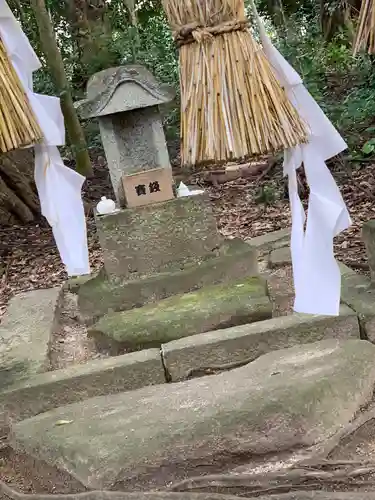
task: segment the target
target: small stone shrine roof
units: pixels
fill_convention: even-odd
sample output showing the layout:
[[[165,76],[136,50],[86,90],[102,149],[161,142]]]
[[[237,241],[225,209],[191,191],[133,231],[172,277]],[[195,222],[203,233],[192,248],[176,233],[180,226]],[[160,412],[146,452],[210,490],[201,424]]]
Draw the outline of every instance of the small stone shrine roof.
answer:
[[[133,110],[167,103],[173,100],[175,96],[175,92],[172,87],[164,84],[160,84],[155,78],[146,68],[141,65],[135,64],[106,69],[93,75],[89,80],[87,84],[87,98],[76,103],[75,106],[81,118],[85,119]]]

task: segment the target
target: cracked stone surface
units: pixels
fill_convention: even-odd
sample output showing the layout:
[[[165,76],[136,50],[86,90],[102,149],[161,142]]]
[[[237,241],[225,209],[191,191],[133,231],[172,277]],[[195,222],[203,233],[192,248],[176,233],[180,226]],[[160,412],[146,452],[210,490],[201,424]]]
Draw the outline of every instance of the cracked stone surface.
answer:
[[[372,399],[375,380],[375,346],[360,340],[339,341],[329,340],[272,352],[243,367],[218,375],[204,377],[179,383],[156,385],[117,395],[94,398],[54,410],[23,421],[13,426],[10,443],[13,448],[31,455],[70,473],[87,487],[96,489],[117,487],[126,491],[154,489],[181,479],[202,474],[212,470],[224,472],[234,469],[236,456],[248,460],[249,456],[281,452],[302,446],[307,448],[325,440],[351,421],[360,409]],[[56,425],[60,421],[66,421],[67,425]]]
[[[36,290],[20,294],[11,299],[7,312],[2,321],[0,328],[0,390],[4,390],[13,384],[34,374],[45,371],[49,368],[48,352],[50,339],[55,323],[55,313],[60,294],[60,287],[50,289]]]

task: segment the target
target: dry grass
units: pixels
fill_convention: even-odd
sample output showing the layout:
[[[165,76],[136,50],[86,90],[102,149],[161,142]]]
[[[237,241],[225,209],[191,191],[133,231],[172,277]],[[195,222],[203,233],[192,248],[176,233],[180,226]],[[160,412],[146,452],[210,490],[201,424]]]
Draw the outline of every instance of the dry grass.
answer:
[[[180,48],[181,118],[182,164],[188,166],[223,162],[271,153],[296,145],[306,140],[306,129],[299,116],[276,79],[264,52],[254,39],[248,27],[243,0],[163,0],[163,6],[174,34],[175,39]]]
[[[42,133],[33,112],[24,90],[16,72],[6,52],[5,46],[0,38],[0,153],[5,153],[12,150],[30,145],[40,141],[42,137]]]
[[[361,7],[356,35],[353,46],[353,52],[355,56],[359,51],[363,50],[367,50],[370,55],[375,53],[375,0],[363,0]]]

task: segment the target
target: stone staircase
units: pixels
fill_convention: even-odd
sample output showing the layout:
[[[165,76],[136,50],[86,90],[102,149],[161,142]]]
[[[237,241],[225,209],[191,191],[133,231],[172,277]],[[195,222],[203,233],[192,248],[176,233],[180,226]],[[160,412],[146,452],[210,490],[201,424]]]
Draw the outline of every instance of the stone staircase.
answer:
[[[221,321],[212,322],[212,312],[223,310],[228,290],[227,284],[213,285],[207,308],[198,306],[204,302],[198,291],[192,292],[194,305],[181,303],[186,295],[174,299],[173,329],[166,321],[162,302],[171,308],[170,299],[142,307],[137,326],[141,336],[133,343],[115,337],[130,325],[132,311],[114,312],[88,327],[100,347],[105,336],[114,355],[50,371],[49,346],[61,312],[61,295],[68,289],[79,294],[88,285],[79,281],[67,283],[63,288],[30,292],[12,300],[0,329],[2,366],[0,401],[0,421],[3,433],[10,431],[8,445],[17,451],[72,475],[84,488],[151,489],[194,475],[233,470],[245,462],[250,468],[292,450],[287,459],[308,457],[308,448],[324,440],[353,419],[359,410],[371,402],[375,380],[375,348],[371,343],[375,338],[373,298],[369,280],[342,266],[342,305],[338,318],[294,314],[272,317],[271,303],[261,283],[276,269],[291,265],[287,231],[282,231],[251,240],[248,252],[257,250],[262,278],[253,279],[251,292],[244,284],[251,278],[242,279],[236,295],[241,307],[245,307],[244,297],[252,295],[251,304],[261,305],[261,313],[247,310],[240,324],[226,328]],[[189,321],[192,314],[195,318],[193,326]],[[112,320],[117,326],[107,327]]]

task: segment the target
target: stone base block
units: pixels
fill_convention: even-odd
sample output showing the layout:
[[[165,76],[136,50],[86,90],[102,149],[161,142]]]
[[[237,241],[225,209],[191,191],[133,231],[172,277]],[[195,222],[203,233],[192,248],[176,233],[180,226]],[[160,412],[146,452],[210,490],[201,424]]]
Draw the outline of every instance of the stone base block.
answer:
[[[356,314],[349,307],[342,305],[339,317],[329,317],[314,315],[294,314],[236,327],[204,333],[170,342],[162,345],[162,352],[165,366],[172,381],[177,381],[185,379],[190,371],[199,372],[205,368],[223,366],[235,363],[244,363],[253,361],[262,355],[272,351],[333,338],[343,340],[360,338],[359,326]]]
[[[287,247],[281,247],[274,250],[270,252],[268,263],[269,267],[273,269],[289,265],[293,264],[292,263],[291,251],[289,246],[285,246]]]
[[[257,249],[259,254],[262,255],[269,253],[270,251],[288,246],[290,243],[290,236],[291,232],[290,228],[286,228],[281,230],[268,233],[262,235],[251,239],[248,242],[251,246]]]
[[[0,328],[0,391],[17,382],[38,373],[43,372],[49,369],[49,362],[48,355],[50,338],[55,326],[55,312],[59,305],[60,293],[60,287],[48,289],[30,291],[18,295],[11,299],[6,313],[2,321]]]
[[[217,255],[223,241],[218,232],[208,195],[204,194],[176,199],[166,202],[139,207],[124,209],[112,214],[97,216],[96,223],[100,242],[104,255],[104,267],[109,278],[113,280],[121,279],[128,280],[135,280],[163,272],[177,271],[189,264],[199,265],[204,261]]]
[[[137,389],[144,386],[165,383],[165,375],[159,349],[151,349],[115,357],[106,358],[72,366],[63,369],[30,376],[27,380],[17,384],[0,393],[0,431],[9,420],[18,421],[58,407],[64,405],[85,400],[92,397],[113,394]]]
[[[128,311],[113,313],[104,316],[89,330],[89,335],[93,336],[102,348],[109,349],[112,354],[116,354],[126,348],[136,349],[153,346],[159,346],[165,342],[213,330],[264,320],[272,317],[272,305],[266,293],[266,283],[262,278],[255,277],[231,283],[201,288],[197,291],[168,298],[161,301]]]
[[[246,276],[253,276],[258,275],[257,252],[241,240],[233,240],[226,243],[222,248],[222,255],[205,261],[200,264],[187,266],[181,270],[156,275],[142,280],[122,281],[109,281],[103,273],[77,286],[79,308],[83,319],[89,324],[111,311],[121,311],[130,309],[134,307],[140,307],[148,303],[157,301],[177,294],[190,292],[205,286],[237,280]]]

